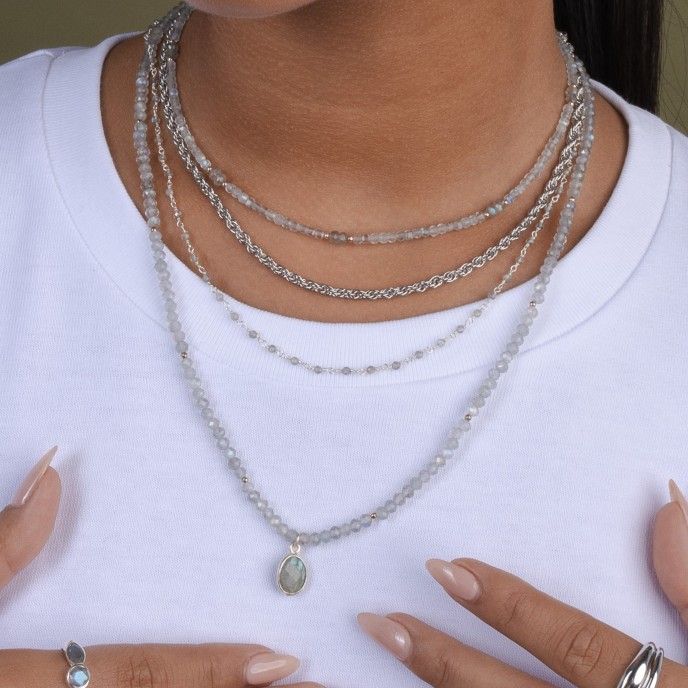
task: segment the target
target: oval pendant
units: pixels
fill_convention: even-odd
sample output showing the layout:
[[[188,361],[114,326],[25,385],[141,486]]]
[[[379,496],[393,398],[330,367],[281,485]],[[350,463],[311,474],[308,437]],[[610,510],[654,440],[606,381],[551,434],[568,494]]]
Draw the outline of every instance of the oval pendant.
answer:
[[[285,594],[290,596],[295,595],[301,591],[305,585],[307,578],[307,570],[304,560],[298,555],[300,548],[297,544],[290,546],[290,553],[283,558],[278,568],[277,575],[277,583],[280,590]]]

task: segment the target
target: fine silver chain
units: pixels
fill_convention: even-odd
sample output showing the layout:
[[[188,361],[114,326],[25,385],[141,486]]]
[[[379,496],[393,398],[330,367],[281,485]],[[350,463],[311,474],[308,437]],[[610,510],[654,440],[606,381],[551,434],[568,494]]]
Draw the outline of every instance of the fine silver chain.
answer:
[[[157,98],[155,79],[159,71],[157,60],[158,47],[165,33],[174,32],[173,21],[180,7],[172,10],[165,19],[156,21],[146,32],[146,48],[136,79],[135,123],[133,136],[154,264],[169,328],[185,379],[189,386],[192,397],[220,452],[239,481],[248,499],[271,526],[290,543],[290,553],[283,561],[279,571],[289,558],[295,557],[303,567],[303,561],[297,556],[302,545],[315,545],[357,533],[374,523],[384,520],[404,504],[438,473],[455,460],[462,436],[468,432],[523,344],[544,302],[547,287],[567,240],[583,182],[594,137],[594,96],[584,65],[576,58],[577,68],[582,77],[584,96],[583,134],[575,154],[575,162],[553,240],[533,284],[529,299],[515,330],[498,359],[491,365],[487,374],[472,396],[461,420],[452,427],[444,443],[433,457],[391,497],[374,509],[343,523],[313,532],[303,531],[287,524],[260,493],[248,475],[235,447],[230,444],[224,424],[219,418],[189,353],[189,346],[178,315],[178,306],[166,257],[166,249],[160,230],[160,219],[148,141],[148,115],[146,105],[149,99],[149,73],[151,78],[150,99]]]
[[[169,94],[171,106],[175,114],[176,125],[187,147],[199,166],[215,186],[223,189],[243,205],[278,226],[296,233],[332,242],[339,245],[348,243],[356,245],[394,243],[441,235],[475,226],[499,214],[518,199],[541,174],[564,138],[575,106],[576,88],[576,70],[571,55],[571,47],[562,33],[557,33],[559,48],[564,58],[567,77],[566,97],[556,126],[536,161],[515,186],[497,200],[478,211],[452,221],[407,229],[381,232],[353,233],[315,228],[292,219],[264,205],[237,185],[227,180],[225,173],[217,167],[200,147],[192,132],[182,107],[176,75],[176,61],[172,58],[169,70]]]
[[[200,261],[189,232],[185,225],[175,196],[172,172],[168,164],[158,116],[157,100],[154,100],[152,109],[157,153],[166,182],[166,193],[177,227],[186,246],[189,257],[204,281],[208,284],[216,299],[221,302],[228,312],[230,321],[243,329],[247,336],[267,352],[276,356],[292,365],[301,367],[316,374],[369,375],[384,371],[396,371],[424,358],[453,341],[484,313],[488,306],[504,289],[525,259],[529,248],[535,241],[545,222],[549,218],[554,201],[550,199],[530,237],[520,251],[517,259],[490,293],[469,315],[462,323],[454,327],[444,336],[437,338],[431,343],[423,347],[417,348],[407,355],[387,362],[358,366],[352,365],[334,366],[310,362],[286,350],[281,346],[267,339],[257,330],[249,325],[228,300],[225,295],[213,282],[207,270]],[[561,194],[572,165],[572,160],[563,173],[561,182],[557,190],[556,199]]]
[[[365,289],[337,287],[309,279],[281,265],[254,242],[248,233],[244,231],[222,202],[191,155],[177,127],[169,98],[167,71],[174,64],[170,58],[178,52],[178,43],[185,20],[178,18],[188,16],[190,10],[183,6],[163,47],[157,77],[160,99],[167,126],[179,151],[182,162],[231,234],[246,249],[248,253],[277,276],[298,287],[330,297],[357,300],[375,300],[396,298],[435,289],[467,276],[475,270],[483,267],[503,252],[529,228],[546,205],[547,200],[556,193],[567,160],[572,157],[577,143],[569,138],[561,152],[560,159],[540,198],[521,223],[483,253],[458,267],[411,284],[377,289]],[[572,117],[580,116],[582,105],[580,101]]]
[[[454,327],[450,332],[424,347],[415,349],[411,354],[381,364],[358,366],[340,366],[336,367],[308,362],[263,337],[260,332],[250,326],[227,299],[226,295],[214,284],[207,270],[200,260],[182,216],[174,191],[173,174],[167,160],[158,113],[158,100],[154,99],[152,105],[152,117],[158,160],[164,175],[166,184],[166,195],[177,227],[186,246],[188,254],[197,271],[208,285],[216,298],[227,309],[230,321],[241,327],[246,333],[248,337],[262,347],[265,351],[286,361],[292,365],[299,366],[315,374],[370,375],[383,371],[395,371],[424,358],[433,352],[444,347],[468,329],[471,324],[484,313],[489,305],[505,288],[524,261],[530,248],[537,238],[545,222],[550,216],[552,207],[562,192],[571,169],[572,165],[566,170],[556,194],[552,197],[533,231],[520,251],[517,259],[510,267],[490,293],[469,315],[462,323]]]

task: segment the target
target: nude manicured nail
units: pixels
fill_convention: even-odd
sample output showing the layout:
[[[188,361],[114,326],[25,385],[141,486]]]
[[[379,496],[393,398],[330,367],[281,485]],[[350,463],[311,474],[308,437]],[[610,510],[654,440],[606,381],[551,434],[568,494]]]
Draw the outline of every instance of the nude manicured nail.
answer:
[[[434,579],[451,595],[465,601],[473,601],[477,600],[481,593],[481,589],[479,581],[469,570],[462,566],[449,562],[437,559],[431,559],[426,562],[426,567]]]
[[[403,661],[409,657],[411,652],[411,639],[407,630],[400,624],[388,618],[369,613],[360,613],[357,617],[358,623],[365,632],[399,659]]]
[[[55,446],[46,453],[31,470],[18,489],[11,501],[9,506],[18,507],[23,506],[29,499],[45,473],[58,448]]]
[[[687,525],[688,523],[688,502],[686,498],[676,483],[672,480],[670,480],[669,485],[669,490],[672,501],[676,502],[681,508],[683,512]]]
[[[245,680],[248,685],[259,685],[268,684],[286,677],[294,673],[299,667],[300,663],[298,659],[292,656],[273,653],[261,653],[250,658],[246,664],[245,673]]]

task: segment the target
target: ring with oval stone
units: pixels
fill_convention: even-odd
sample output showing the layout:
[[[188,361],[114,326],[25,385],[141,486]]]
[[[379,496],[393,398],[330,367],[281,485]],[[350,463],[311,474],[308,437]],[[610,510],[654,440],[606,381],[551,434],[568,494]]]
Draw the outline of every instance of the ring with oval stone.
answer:
[[[91,677],[89,669],[85,665],[86,654],[84,648],[74,641],[70,641],[63,649],[64,656],[69,664],[69,668],[66,674],[66,684],[71,688],[87,688]]]

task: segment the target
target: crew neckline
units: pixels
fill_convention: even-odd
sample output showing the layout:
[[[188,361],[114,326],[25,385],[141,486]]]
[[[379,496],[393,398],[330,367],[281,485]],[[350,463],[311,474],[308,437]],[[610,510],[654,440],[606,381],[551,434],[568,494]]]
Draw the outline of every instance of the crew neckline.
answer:
[[[160,294],[152,264],[146,224],[124,186],[110,154],[103,127],[100,102],[101,67],[110,48],[133,33],[111,36],[92,48],[69,49],[54,56],[47,74],[43,97],[44,134],[55,181],[74,226],[90,253],[117,288],[144,314],[166,329]],[[592,85],[619,110],[628,123],[628,148],[619,179],[599,217],[581,240],[560,261],[552,277],[544,306],[521,350],[522,354],[563,336],[599,311],[622,287],[642,259],[659,224],[669,190],[671,170],[671,137],[668,127],[657,116],[628,103],[609,88],[594,80]],[[458,374],[490,364],[503,348],[528,300],[534,278],[506,291],[490,306],[488,314],[449,345],[397,371],[364,376],[316,375],[266,352],[228,319],[227,312],[212,296],[204,281],[168,250],[168,260],[180,308],[180,316],[195,356],[205,356],[241,375],[297,385],[355,387],[393,384]],[[369,323],[334,323],[306,320],[259,309],[228,296],[228,300],[249,324],[268,339],[303,359],[323,365],[352,366],[374,365],[406,355],[447,334],[475,308],[475,303],[406,318]]]

